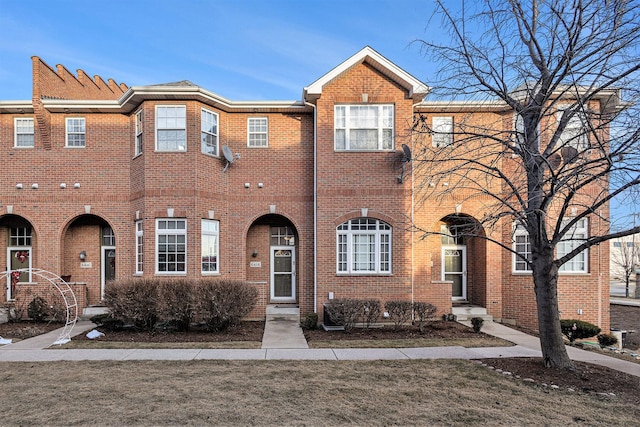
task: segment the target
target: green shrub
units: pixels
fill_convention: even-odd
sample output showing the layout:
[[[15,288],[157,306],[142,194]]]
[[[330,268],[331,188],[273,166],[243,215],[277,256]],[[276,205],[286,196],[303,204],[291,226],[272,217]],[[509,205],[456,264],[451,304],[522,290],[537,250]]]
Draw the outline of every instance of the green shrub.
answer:
[[[38,296],[30,300],[32,301],[28,304],[27,311],[28,317],[39,323],[44,321],[50,313],[49,307],[45,299],[39,296]]]
[[[394,325],[394,329],[398,329],[400,325],[407,323],[411,316],[413,308],[411,301],[397,300],[392,300],[385,303],[385,309],[389,314],[389,316]]]
[[[423,326],[425,322],[433,317],[437,311],[437,307],[432,304],[424,302],[413,302],[413,308],[414,318],[418,326],[420,332],[423,333]]]
[[[611,334],[598,334],[597,336],[598,342],[601,348],[603,348],[613,346],[617,344],[618,343],[618,339],[615,335]]]
[[[347,332],[351,331],[364,311],[364,304],[363,300],[355,299],[346,298],[342,299],[334,299],[325,304],[324,307],[333,322],[344,327],[346,333]]]
[[[601,329],[595,325],[584,321],[573,319],[560,319],[562,333],[568,338],[572,344],[576,339],[580,339],[589,338],[598,335],[601,331]]]
[[[197,283],[198,294],[197,298],[199,315],[209,330],[216,331],[222,331],[233,325],[237,324],[240,320],[251,312],[255,306],[258,296],[258,292],[256,289],[245,282],[229,280],[202,280]]]
[[[478,317],[475,317],[471,318],[471,321],[474,332],[479,333],[483,325],[484,320],[483,319],[483,318]]]
[[[303,320],[300,323],[301,328],[304,330],[312,330],[316,329],[318,320],[318,314],[313,312],[309,313],[307,313]]]

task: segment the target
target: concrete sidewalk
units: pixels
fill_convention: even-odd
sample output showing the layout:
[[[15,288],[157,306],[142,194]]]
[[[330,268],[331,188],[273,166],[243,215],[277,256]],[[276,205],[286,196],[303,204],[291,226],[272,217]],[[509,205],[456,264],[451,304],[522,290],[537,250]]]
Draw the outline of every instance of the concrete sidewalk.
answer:
[[[438,359],[468,359],[530,357],[541,357],[541,353],[539,339],[495,322],[486,322],[483,327],[483,332],[514,343],[515,346],[470,348],[455,346],[446,347],[343,349],[334,348],[310,349],[300,341],[301,332],[298,325],[287,319],[282,319],[286,324],[278,324],[278,318],[272,320],[272,327],[265,326],[265,334],[262,348],[258,349],[58,349],[54,346],[49,347],[60,335],[60,330],[0,347],[0,362],[17,361],[40,362],[44,361],[119,360],[311,360],[403,360]],[[618,359],[596,352],[567,347],[568,353],[572,360],[591,363],[604,366],[640,377],[640,364]],[[88,321],[82,321],[77,323],[72,332],[74,336],[92,329],[96,326]]]

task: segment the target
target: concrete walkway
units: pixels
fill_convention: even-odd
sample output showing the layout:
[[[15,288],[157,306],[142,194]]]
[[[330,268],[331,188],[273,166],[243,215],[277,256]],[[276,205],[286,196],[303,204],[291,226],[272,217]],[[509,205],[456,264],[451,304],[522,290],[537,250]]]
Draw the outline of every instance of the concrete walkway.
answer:
[[[289,313],[275,312],[269,315],[265,327],[262,348],[258,349],[58,349],[54,346],[48,347],[61,335],[59,330],[0,347],[0,362],[17,361],[37,362],[44,361],[117,360],[123,361],[128,360],[405,360],[428,359],[474,359],[512,357],[541,357],[539,339],[500,324],[492,322],[485,323],[482,330],[486,333],[514,343],[514,346],[499,347],[466,348],[458,346],[440,347],[406,348],[342,349],[335,348],[309,349],[298,324],[292,320]],[[640,364],[614,358],[600,353],[583,350],[573,347],[566,347],[572,360],[591,363],[604,366],[640,377]],[[79,321],[71,333],[75,336],[90,330],[96,326],[88,321]]]

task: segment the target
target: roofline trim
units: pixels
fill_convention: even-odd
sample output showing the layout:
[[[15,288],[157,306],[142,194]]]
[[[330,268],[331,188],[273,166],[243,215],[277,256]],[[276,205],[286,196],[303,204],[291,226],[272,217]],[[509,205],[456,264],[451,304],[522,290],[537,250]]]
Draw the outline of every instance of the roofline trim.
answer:
[[[325,85],[332,80],[356,64],[371,60],[375,61],[381,66],[386,68],[394,74],[399,82],[409,90],[409,97],[416,95],[424,96],[430,92],[431,88],[380,54],[369,46],[365,47],[303,89],[303,99],[316,98],[320,96]]]

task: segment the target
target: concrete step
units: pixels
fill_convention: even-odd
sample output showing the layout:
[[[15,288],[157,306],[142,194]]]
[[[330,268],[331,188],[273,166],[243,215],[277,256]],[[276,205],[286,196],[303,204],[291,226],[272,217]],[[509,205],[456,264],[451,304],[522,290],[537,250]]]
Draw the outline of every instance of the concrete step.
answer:
[[[268,305],[266,308],[266,312],[267,320],[286,320],[295,322],[299,324],[300,320],[300,312],[299,307],[290,305]]]
[[[107,307],[101,306],[91,306],[89,307],[85,307],[82,312],[82,313],[79,317],[83,320],[90,320],[91,317],[102,314],[106,314],[110,311]]]
[[[456,317],[456,321],[466,321],[472,318],[477,317],[481,318],[485,321],[493,321],[493,317],[487,313],[486,308],[478,306],[470,305],[463,305],[459,306],[452,306],[452,312]]]

